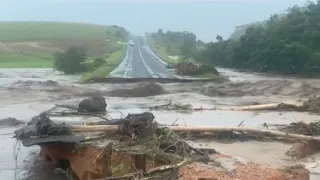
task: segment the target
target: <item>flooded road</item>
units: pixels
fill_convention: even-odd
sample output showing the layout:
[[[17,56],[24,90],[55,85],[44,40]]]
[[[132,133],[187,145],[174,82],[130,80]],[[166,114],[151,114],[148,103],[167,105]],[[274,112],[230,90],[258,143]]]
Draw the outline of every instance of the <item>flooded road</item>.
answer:
[[[108,115],[115,118],[132,113],[148,111],[150,106],[166,104],[170,101],[180,103],[188,103],[195,107],[207,107],[226,108],[234,106],[247,105],[258,103],[280,102],[290,100],[300,100],[320,93],[320,80],[312,79],[286,78],[277,76],[267,76],[262,74],[244,73],[231,70],[218,68],[221,74],[230,78],[231,82],[219,84],[211,83],[183,83],[161,84],[163,92],[145,97],[129,97],[133,93],[121,96],[110,92],[122,89],[133,89],[142,84],[98,84],[82,85],[77,83],[80,77],[76,75],[72,76],[62,75],[50,69],[0,69],[0,94],[1,98],[0,109],[0,119],[11,117],[27,122],[34,116],[58,104],[68,103],[76,104],[85,97],[98,93],[106,96]],[[310,122],[317,120],[319,116],[303,112],[240,112],[218,110],[214,111],[185,112],[163,111],[153,111],[157,121],[164,124],[172,124],[191,125],[237,126],[242,122],[242,126],[261,127],[263,123],[286,124],[299,121]],[[283,154],[289,146],[281,143],[269,143],[253,142],[219,143],[211,141],[201,143],[215,148],[216,150],[242,157],[248,160],[280,166],[289,162]],[[22,175],[25,171],[23,167],[30,153],[35,152],[38,148],[27,148],[20,146],[18,160],[15,162],[16,142],[12,137],[15,127],[1,127],[0,142],[0,176],[6,179],[13,180],[17,171]],[[73,117],[66,120],[77,122],[90,121],[90,118]],[[264,159],[260,154],[265,152]],[[309,158],[304,160],[309,163]]]

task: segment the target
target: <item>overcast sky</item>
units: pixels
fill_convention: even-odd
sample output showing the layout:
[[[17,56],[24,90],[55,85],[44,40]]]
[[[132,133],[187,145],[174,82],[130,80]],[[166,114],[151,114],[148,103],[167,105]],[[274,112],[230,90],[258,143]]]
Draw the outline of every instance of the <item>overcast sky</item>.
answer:
[[[144,32],[153,32],[160,28],[175,31],[185,30],[193,32],[201,39],[207,41],[214,40],[217,34],[227,37],[233,32],[235,26],[252,22],[263,20],[269,18],[271,14],[284,12],[289,7],[295,5],[303,5],[307,0],[195,0],[134,0],[39,0],[0,0],[0,21],[25,21],[29,20],[44,21],[56,21],[79,22],[99,24],[116,24],[124,27],[133,33],[138,34],[144,34]]]

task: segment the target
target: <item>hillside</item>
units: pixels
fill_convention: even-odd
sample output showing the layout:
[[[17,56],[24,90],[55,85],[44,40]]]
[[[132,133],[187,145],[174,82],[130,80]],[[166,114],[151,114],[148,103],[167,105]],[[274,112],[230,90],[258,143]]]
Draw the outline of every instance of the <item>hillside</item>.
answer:
[[[19,64],[16,60],[13,66],[7,59],[23,60],[24,58],[29,60],[32,59],[41,62],[41,58],[46,60],[50,59],[51,55],[56,52],[65,50],[72,46],[82,46],[86,49],[88,57],[100,57],[114,52],[120,49],[122,47],[116,41],[127,41],[128,33],[124,28],[117,26],[109,26],[89,24],[54,22],[0,22],[0,67],[19,67]],[[45,63],[47,68],[47,63]]]
[[[207,49],[202,52],[198,60],[209,64],[224,67],[234,68],[246,70],[280,74],[306,76],[320,76],[320,33],[319,29],[320,15],[320,1],[314,3],[310,2],[302,7],[295,6],[289,9],[287,14],[272,15],[265,23],[248,28],[243,36],[239,39],[233,39],[225,40],[217,38],[217,42],[212,42],[207,45]]]

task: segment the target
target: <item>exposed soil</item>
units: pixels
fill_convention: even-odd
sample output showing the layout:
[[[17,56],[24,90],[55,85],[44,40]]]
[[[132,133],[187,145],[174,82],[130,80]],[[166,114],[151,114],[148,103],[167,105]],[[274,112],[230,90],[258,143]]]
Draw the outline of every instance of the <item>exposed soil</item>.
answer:
[[[309,180],[309,171],[302,166],[287,167],[285,170],[271,168],[267,166],[253,163],[244,164],[240,164],[236,165],[236,166],[232,172],[220,170],[214,167],[210,168],[206,165],[198,163],[193,163],[182,167],[179,171],[179,180],[221,180],[235,180],[233,179],[242,180],[300,180]]]

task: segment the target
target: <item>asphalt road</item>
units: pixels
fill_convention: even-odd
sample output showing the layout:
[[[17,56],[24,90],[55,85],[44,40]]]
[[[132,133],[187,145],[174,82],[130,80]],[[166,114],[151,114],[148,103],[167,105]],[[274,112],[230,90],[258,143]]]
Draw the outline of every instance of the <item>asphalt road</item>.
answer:
[[[162,62],[150,49],[146,42],[144,37],[133,37],[131,40],[134,42],[135,46],[128,46],[126,54],[123,60],[120,64],[114,71],[110,73],[110,76],[116,77],[131,78],[151,78],[149,77],[156,78],[175,78],[175,76],[171,74]]]

